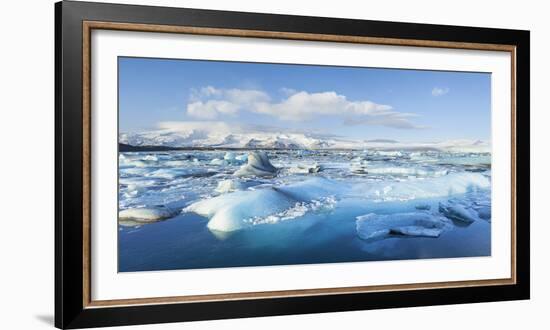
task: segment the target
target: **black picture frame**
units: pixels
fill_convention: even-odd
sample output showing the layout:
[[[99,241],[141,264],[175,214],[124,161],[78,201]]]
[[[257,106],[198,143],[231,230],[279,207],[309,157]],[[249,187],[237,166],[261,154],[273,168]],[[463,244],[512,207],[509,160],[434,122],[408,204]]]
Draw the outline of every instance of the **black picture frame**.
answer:
[[[529,139],[530,95],[530,31],[357,20],[175,8],[63,1],[55,4],[55,218],[55,325],[59,328],[78,328],[219,319],[361,310],[372,309],[530,299],[530,244],[529,240],[530,222],[530,143]],[[86,229],[82,223],[85,193],[83,137],[86,129],[83,124],[83,21],[94,21],[249,30],[364,37],[410,40],[509,45],[515,47],[516,96],[515,101],[515,141],[516,151],[515,208],[516,214],[515,242],[516,284],[387,291],[215,301],[95,307],[85,307],[85,261],[83,242]]]

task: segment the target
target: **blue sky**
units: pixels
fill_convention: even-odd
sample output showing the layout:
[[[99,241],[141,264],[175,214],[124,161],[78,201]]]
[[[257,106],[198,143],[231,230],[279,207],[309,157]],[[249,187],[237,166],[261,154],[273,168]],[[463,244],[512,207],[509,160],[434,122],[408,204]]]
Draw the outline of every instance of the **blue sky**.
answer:
[[[297,65],[185,60],[174,60],[120,57],[119,62],[119,127],[121,132],[136,132],[155,129],[162,122],[224,122],[234,126],[276,127],[286,130],[319,132],[357,139],[392,139],[402,141],[434,141],[454,139],[490,139],[490,73],[476,73]]]

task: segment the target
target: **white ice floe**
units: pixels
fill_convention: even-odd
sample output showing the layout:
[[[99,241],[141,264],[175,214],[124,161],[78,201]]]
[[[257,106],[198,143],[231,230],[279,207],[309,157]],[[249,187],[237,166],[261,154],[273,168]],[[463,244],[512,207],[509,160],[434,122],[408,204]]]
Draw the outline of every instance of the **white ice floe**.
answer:
[[[164,168],[155,170],[146,175],[147,177],[158,178],[169,179],[173,179],[178,177],[199,176],[207,175],[209,173],[206,171],[201,169],[185,168]]]
[[[215,158],[211,160],[210,163],[212,165],[220,166],[224,166],[228,164],[224,159]]]
[[[335,206],[336,202],[335,197],[327,197],[325,198],[321,198],[318,200],[313,200],[309,202],[298,202],[292,207],[281,212],[264,217],[258,216],[245,220],[245,222],[254,225],[274,223],[294,219],[305,215],[307,212],[312,211],[327,210],[331,209]]]
[[[355,157],[355,158],[351,160],[350,167],[350,171],[357,174],[367,174],[368,172],[368,166],[369,162],[360,157]]]
[[[125,191],[124,189],[124,193],[127,198],[131,198],[136,196],[139,194],[147,191],[147,187],[145,186],[130,184],[131,185],[127,185]]]
[[[380,150],[375,152],[376,155],[390,157],[402,157],[403,155],[404,154],[400,151],[386,151]]]
[[[267,177],[271,177],[275,176],[277,172],[277,168],[272,165],[266,153],[261,151],[255,151],[248,154],[248,162],[244,165],[238,170],[233,174],[236,176],[252,176]]]
[[[172,160],[163,162],[164,167],[165,166],[174,167],[183,167],[188,166],[188,160]]]
[[[177,213],[169,208],[163,207],[144,207],[142,208],[132,208],[120,211],[119,214],[119,221],[130,221],[146,223],[154,222],[168,218],[172,217]]]
[[[478,173],[463,173],[461,174],[451,174],[444,177],[413,180],[391,183],[382,183],[352,184],[316,177],[296,183],[277,186],[264,187],[254,190],[236,191],[193,203],[185,210],[210,218],[208,225],[210,229],[222,231],[231,231],[241,229],[253,223],[252,219],[266,218],[273,215],[280,217],[281,213],[296,206],[296,203],[311,203],[316,200],[325,203],[330,198],[337,200],[345,198],[360,198],[368,202],[374,202],[436,198],[451,196],[480,188],[486,188],[490,186],[489,179]]]
[[[158,161],[158,157],[154,155],[148,155],[144,157],[143,160],[148,161]]]
[[[242,154],[235,157],[235,159],[239,161],[244,163],[247,162],[248,158],[248,154]]]
[[[281,212],[292,207],[296,202],[272,188],[253,191],[239,191],[204,200],[192,204],[184,211],[194,212],[200,215],[210,218],[207,227],[213,230],[224,231],[228,232],[238,230],[248,226],[247,220],[256,217],[264,217]]]
[[[338,185],[326,179],[320,178],[313,178],[294,184],[277,187],[271,187],[250,191],[238,191],[203,200],[190,205],[183,211],[192,212],[210,218],[208,229],[228,232],[238,230],[251,225],[268,222],[276,222],[284,218],[301,216],[304,209],[311,210],[318,210],[324,203],[333,205],[336,201],[331,197],[337,193]]]
[[[128,168],[122,168],[120,169],[120,173],[126,175],[131,175],[142,176],[146,174],[150,171],[150,169],[139,167],[130,167]]]
[[[158,180],[154,178],[144,177],[145,176],[141,176],[139,177],[120,177],[119,179],[119,183],[120,185],[140,187],[146,187],[156,185]]]
[[[367,171],[370,174],[393,175],[419,176],[431,176],[436,177],[443,176],[448,174],[448,169],[439,169],[424,167],[374,167],[372,168],[368,168]]]
[[[372,213],[356,217],[356,230],[359,237],[364,240],[371,240],[382,239],[392,235],[422,236],[429,237],[438,237],[446,226],[446,222],[442,218],[426,212],[414,212],[412,213],[378,214]]]
[[[439,211],[449,219],[465,223],[471,223],[477,220],[477,215],[474,210],[467,208],[461,204],[451,201],[446,202],[439,202]]]
[[[239,181],[235,180],[223,180],[218,182],[217,188],[215,190],[216,192],[221,193],[225,193],[240,190],[244,190],[248,186]]]
[[[478,214],[479,218],[486,220],[491,220],[491,207],[489,206],[481,206],[476,209]]]
[[[237,155],[233,152],[226,152],[223,159],[229,164],[242,164],[246,162],[248,158],[248,155]]]
[[[294,174],[308,174],[317,173],[321,171],[322,169],[321,165],[315,164],[300,164],[289,168],[288,172]]]
[[[354,194],[358,196],[378,201],[401,201],[417,199],[443,197],[466,193],[473,190],[490,188],[491,184],[489,178],[479,173],[474,173],[465,172],[461,173],[452,173],[444,176],[432,178],[414,178],[399,182],[384,182],[368,184],[355,184],[352,189]]]

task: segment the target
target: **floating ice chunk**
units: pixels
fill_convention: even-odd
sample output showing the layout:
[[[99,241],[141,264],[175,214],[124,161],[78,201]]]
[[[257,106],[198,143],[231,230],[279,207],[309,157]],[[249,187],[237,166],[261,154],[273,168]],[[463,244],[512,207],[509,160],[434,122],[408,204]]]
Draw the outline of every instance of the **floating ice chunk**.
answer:
[[[420,204],[415,206],[415,208],[418,210],[430,210],[431,208],[431,206],[427,204]]]
[[[228,232],[238,230],[248,226],[247,220],[256,217],[264,217],[281,212],[292,207],[296,201],[281,193],[272,188],[268,188],[254,191],[239,191],[200,201],[190,205],[184,211],[194,212],[200,215],[211,218],[207,225],[209,229]]]
[[[120,170],[121,174],[125,174],[132,175],[141,176],[146,174],[149,170],[150,169],[143,168],[131,167],[129,168],[121,168]]]
[[[239,155],[234,158],[239,161],[245,163],[243,162],[247,162],[248,158],[248,154],[241,154],[243,155]]]
[[[243,155],[237,156],[235,153],[231,152],[226,152],[223,159],[228,163],[231,164],[241,164],[245,162],[248,158],[247,154],[246,156],[245,154],[243,158]]]
[[[268,157],[266,153],[261,151],[255,151],[248,154],[248,163],[244,165],[238,170],[233,174],[236,176],[255,176],[272,177],[276,175],[277,169],[270,162]]]
[[[351,172],[359,174],[366,174],[368,173],[367,169],[368,163],[369,162],[359,157],[355,158],[351,160],[350,168]]]
[[[309,202],[298,202],[292,207],[281,212],[264,217],[256,217],[246,220],[246,222],[255,225],[261,224],[276,223],[280,221],[284,221],[294,219],[305,215],[308,211],[312,211],[327,210],[334,208],[336,201],[333,197],[328,197],[326,198],[322,198],[319,200],[313,200]]]
[[[164,169],[159,169],[152,172],[146,175],[147,177],[158,178],[169,179],[173,179],[179,177],[200,176],[204,176],[210,174],[202,169],[182,168],[162,168]]]
[[[165,161],[163,164],[163,165],[173,167],[181,167],[186,166],[188,165],[187,161],[183,160],[173,160],[169,161]]]
[[[218,181],[218,185],[215,191],[221,193],[225,193],[238,190],[242,190],[246,189],[247,186],[243,184],[243,183],[236,180],[223,180],[219,182]]]
[[[309,201],[331,196],[341,196],[347,193],[350,187],[349,185],[343,182],[328,179],[321,177],[315,177],[310,179],[288,185],[279,186],[273,188],[276,190],[298,201]]]
[[[478,216],[482,219],[486,220],[490,220],[491,218],[491,207],[489,206],[482,206],[477,210]]]
[[[486,168],[490,168],[491,162],[491,154],[481,154],[459,153],[448,153],[446,154],[440,154],[437,160],[438,164],[463,165],[474,166],[478,166]]]
[[[413,178],[405,181],[389,183],[357,184],[353,186],[353,191],[358,197],[371,198],[380,201],[384,201],[407,200],[451,196],[477,190],[490,188],[490,179],[479,173],[467,173],[452,173],[441,177],[431,178]]]
[[[143,160],[148,161],[158,161],[158,157],[157,157],[153,155],[148,155],[144,157]]]
[[[320,165],[316,164],[300,164],[289,169],[289,172],[295,174],[308,174],[321,172],[322,168]]]
[[[119,183],[120,185],[133,186],[142,186],[140,187],[152,186],[156,184],[157,180],[154,179],[156,178],[138,177],[122,177],[120,178],[119,179]]]
[[[169,208],[161,207],[145,207],[143,208],[132,208],[120,211],[119,214],[119,221],[133,221],[143,223],[149,223],[154,222],[168,218],[172,217],[177,213]]]
[[[398,157],[404,156],[402,155],[404,154],[400,151],[377,151],[374,153],[380,156]]]
[[[230,161],[235,160],[236,156],[235,153],[231,152],[226,152],[224,156],[224,159],[228,161]]]
[[[147,187],[145,186],[138,185],[134,184],[129,184],[131,185],[127,185],[126,190],[130,197],[131,196],[135,196],[139,193],[147,191]]]
[[[463,205],[450,201],[446,202],[439,202],[439,212],[440,212],[449,219],[466,223],[470,223],[475,222],[476,218],[472,210],[466,209]]]
[[[419,167],[381,167],[377,168],[369,168],[368,171],[369,174],[387,174],[394,175],[431,176],[436,177],[443,176],[448,174],[448,170],[444,169],[425,168]]]
[[[227,162],[223,159],[215,158],[210,161],[211,166],[212,165],[221,166],[227,165]]]
[[[128,165],[138,167],[150,167],[155,166],[154,163],[148,161],[138,160],[132,160],[125,163]]]
[[[332,197],[336,191],[338,185],[322,178],[315,178],[287,186],[271,187],[254,190],[238,191],[203,200],[190,205],[183,211],[192,212],[210,218],[208,228],[212,230],[225,231],[235,231],[254,224],[279,221],[283,218],[298,217],[303,206],[310,210],[319,210],[325,202],[333,205],[335,201]],[[271,219],[265,221],[261,219]]]
[[[441,219],[431,214],[424,212],[413,212],[411,213],[403,213],[387,214],[381,215],[373,213],[356,217],[356,230],[359,237],[364,240],[371,240],[382,239],[394,234],[413,236],[417,236],[438,237],[447,224]]]

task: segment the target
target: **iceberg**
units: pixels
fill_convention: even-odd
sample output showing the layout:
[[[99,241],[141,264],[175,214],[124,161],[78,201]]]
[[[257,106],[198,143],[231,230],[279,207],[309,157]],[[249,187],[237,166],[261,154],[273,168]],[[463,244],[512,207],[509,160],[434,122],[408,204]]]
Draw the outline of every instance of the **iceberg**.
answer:
[[[491,186],[489,180],[485,177],[477,173],[467,173],[465,174],[451,174],[444,177],[397,182],[391,184],[374,182],[370,184],[355,184],[318,177],[311,178],[303,181],[275,186],[262,186],[258,189],[229,192],[233,190],[239,190],[239,184],[229,183],[219,183],[219,192],[228,192],[218,196],[198,201],[188,206],[185,211],[194,212],[210,219],[208,225],[210,229],[222,231],[235,231],[260,222],[255,220],[283,213],[291,208],[295,207],[297,203],[304,203],[309,206],[317,202],[328,205],[334,205],[336,200],[347,198],[359,198],[367,202],[375,202],[410,200],[424,198],[440,198],[465,193],[469,190]],[[409,216],[407,222],[396,227],[410,226],[423,219],[435,219],[426,212],[417,212],[412,223]],[[385,228],[386,234],[390,228]]]
[[[266,153],[261,151],[255,151],[248,154],[248,162],[244,165],[238,170],[233,174],[236,176],[250,176],[271,177],[275,176],[277,172],[277,168],[272,165]]]
[[[227,163],[232,164],[242,164],[247,161],[248,157],[247,155],[241,155],[237,156],[234,152],[226,152],[226,153],[223,158]]]
[[[462,205],[458,203],[451,201],[446,202],[439,202],[439,212],[446,216],[449,219],[469,224],[476,221],[476,216],[474,215],[472,210],[466,208]]]
[[[400,151],[389,151],[377,150],[379,151],[375,151],[375,154],[380,156],[395,157],[402,157],[403,155],[404,154]]]
[[[223,180],[219,182],[218,183],[217,187],[215,190],[216,192],[221,193],[225,193],[238,190],[242,190],[246,189],[247,186],[241,182],[234,180]]]
[[[239,191],[204,200],[194,203],[187,207],[184,211],[191,212],[210,218],[207,227],[212,230],[227,232],[243,229],[249,225],[247,222],[254,217],[264,217],[281,212],[292,207],[296,201],[281,193],[272,188],[253,191]]]
[[[331,207],[337,202],[332,196],[337,193],[338,185],[324,178],[314,178],[287,186],[271,187],[256,190],[238,191],[199,201],[192,204],[183,210],[187,212],[193,212],[210,219],[207,225],[208,229],[227,232],[239,230],[255,224],[271,223],[298,217],[304,215],[305,211],[322,209],[325,204]]]
[[[143,224],[147,223],[156,222],[165,219],[170,218],[176,215],[175,211],[165,207],[144,207],[140,208],[132,208],[120,211],[119,212],[119,223],[134,223]]]
[[[316,164],[301,164],[290,168],[288,171],[293,174],[311,174],[320,172],[322,169],[321,165]]]
[[[157,156],[153,155],[148,155],[144,157],[143,160],[148,161],[153,161],[155,162],[159,160]]]
[[[239,161],[245,163],[243,162],[247,162],[248,158],[248,154],[241,154],[243,155],[239,155],[234,158]]]
[[[491,218],[491,207],[489,206],[482,206],[477,209],[477,211],[479,218],[486,220],[490,220]]]
[[[369,162],[359,157],[357,157],[351,160],[350,168],[350,171],[357,174],[367,174],[368,172],[367,165],[368,167]]]
[[[393,235],[419,236],[428,237],[438,237],[446,226],[446,222],[441,218],[426,212],[413,212],[411,213],[379,214],[371,213],[356,217],[356,230],[358,235],[361,239],[369,241],[387,238]]]

